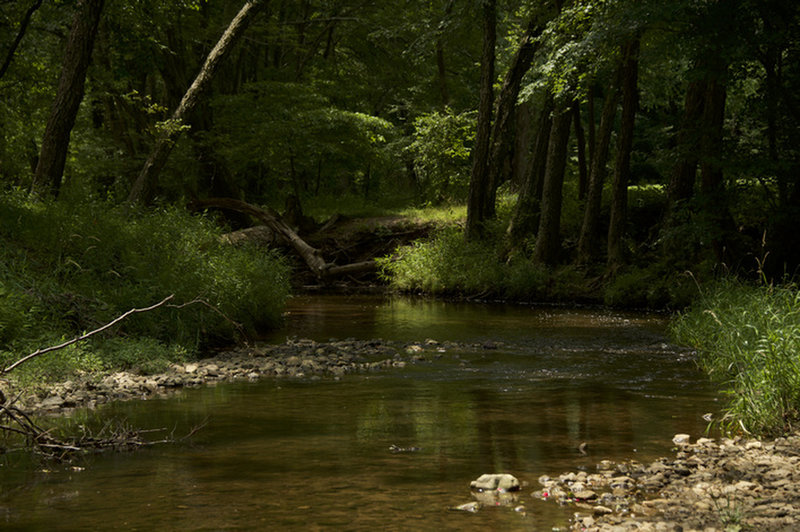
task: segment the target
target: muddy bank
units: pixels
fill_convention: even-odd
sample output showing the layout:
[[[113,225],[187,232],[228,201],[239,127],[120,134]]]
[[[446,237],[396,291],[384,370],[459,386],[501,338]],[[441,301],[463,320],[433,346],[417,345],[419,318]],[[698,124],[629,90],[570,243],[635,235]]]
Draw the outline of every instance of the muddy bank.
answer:
[[[187,387],[193,387],[227,381],[250,380],[273,377],[317,379],[325,376],[340,378],[347,374],[379,371],[424,362],[452,350],[472,350],[495,349],[497,344],[461,344],[428,340],[421,342],[402,343],[382,340],[351,340],[320,342],[301,338],[276,345],[265,345],[222,352],[215,356],[197,361],[171,365],[165,373],[140,375],[133,372],[123,371],[102,376],[90,375],[51,385],[31,394],[21,394],[17,405],[29,412],[54,414],[67,413],[76,408],[87,407],[91,408],[110,401],[139,399],[143,400],[172,393]],[[17,393],[12,386],[6,396],[15,397]]]
[[[593,472],[573,472],[554,477],[540,476],[541,489],[532,496],[563,505],[572,505],[575,511],[570,529],[584,531],[723,531],[756,530],[783,531],[796,530],[800,519],[800,435],[793,435],[769,441],[750,440],[742,438],[713,440],[704,437],[691,444],[688,435],[675,435],[675,457],[661,459],[646,465],[633,461],[621,463],[601,462]]]

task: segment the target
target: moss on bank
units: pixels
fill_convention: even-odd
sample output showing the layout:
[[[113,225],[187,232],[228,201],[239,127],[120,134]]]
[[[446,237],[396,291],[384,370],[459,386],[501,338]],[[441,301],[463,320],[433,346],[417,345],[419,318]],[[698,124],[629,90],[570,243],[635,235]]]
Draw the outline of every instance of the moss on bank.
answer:
[[[27,380],[58,378],[68,372],[136,368],[145,372],[159,370],[169,362],[194,357],[202,346],[232,341],[243,330],[249,332],[278,324],[288,289],[288,268],[278,254],[248,246],[233,247],[219,243],[221,229],[204,216],[195,216],[172,206],[132,214],[105,201],[57,202],[32,201],[23,193],[8,193],[0,196],[0,363],[6,364],[40,347],[52,345],[94,329],[130,309],[151,305],[174,293],[175,305],[132,316],[108,333],[24,365]],[[205,303],[176,308],[180,304],[199,299]]]

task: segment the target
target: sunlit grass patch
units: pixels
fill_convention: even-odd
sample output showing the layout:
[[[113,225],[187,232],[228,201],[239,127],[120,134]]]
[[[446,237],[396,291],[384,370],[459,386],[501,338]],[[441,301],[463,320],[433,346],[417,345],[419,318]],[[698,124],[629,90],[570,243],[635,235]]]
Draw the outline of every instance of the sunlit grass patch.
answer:
[[[699,363],[713,379],[724,384],[729,398],[723,423],[730,431],[739,429],[759,435],[780,433],[797,427],[800,422],[800,294],[795,287],[753,286],[733,281],[725,281],[706,292],[700,300],[672,323],[671,331],[676,340],[697,349]]]

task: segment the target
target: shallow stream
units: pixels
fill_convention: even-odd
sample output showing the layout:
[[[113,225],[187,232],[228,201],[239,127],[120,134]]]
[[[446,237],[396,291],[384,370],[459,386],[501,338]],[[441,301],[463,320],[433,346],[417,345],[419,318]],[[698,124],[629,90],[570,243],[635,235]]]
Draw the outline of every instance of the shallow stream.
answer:
[[[679,431],[701,436],[706,424],[701,415],[717,408],[714,391],[686,353],[668,343],[663,316],[602,310],[457,303],[380,297],[308,296],[291,300],[285,328],[264,341],[281,341],[294,336],[324,341],[333,338],[452,341],[482,344],[478,350],[440,352],[423,363],[380,373],[308,380],[271,379],[253,383],[234,383],[189,390],[167,399],[111,404],[92,412],[79,412],[64,423],[99,425],[118,418],[140,428],[165,428],[179,436],[205,420],[208,424],[188,441],[129,453],[92,456],[70,465],[37,464],[12,456],[0,462],[0,527],[4,530],[446,530],[546,530],[566,524],[572,510],[532,499],[539,475],[593,468],[601,459],[648,461],[670,453],[670,438]],[[448,509],[472,500],[468,484],[482,473],[509,472],[524,482],[518,500],[527,510],[519,513],[508,507],[486,508],[474,514]],[[414,452],[391,452],[392,446],[420,448]],[[577,449],[585,441],[587,455]]]

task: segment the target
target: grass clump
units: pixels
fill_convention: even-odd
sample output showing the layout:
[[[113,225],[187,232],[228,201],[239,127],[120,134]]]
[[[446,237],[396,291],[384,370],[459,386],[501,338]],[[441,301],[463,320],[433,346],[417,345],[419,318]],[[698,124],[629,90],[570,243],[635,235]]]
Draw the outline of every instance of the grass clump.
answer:
[[[242,331],[251,332],[278,324],[288,289],[288,268],[280,255],[250,246],[234,247],[220,243],[221,229],[204,216],[192,215],[178,208],[163,208],[131,214],[118,207],[103,201],[32,201],[23,193],[0,194],[0,364],[7,364],[41,347],[52,346],[95,329],[131,309],[149,306],[174,293],[173,304],[132,316],[103,335],[94,336],[86,342],[45,356],[19,368],[40,379],[56,379],[75,371],[85,372],[118,368],[152,372],[165,368],[169,362],[194,356],[206,345],[233,341]],[[176,308],[183,303],[197,300],[204,302]]]
[[[542,300],[566,300],[582,296],[585,284],[584,275],[570,266],[554,270],[534,264],[525,252],[508,257],[499,224],[489,230],[491,235],[479,241],[466,241],[461,226],[447,226],[437,231],[433,237],[398,249],[394,256],[379,260],[383,277],[398,291],[476,298],[496,298],[521,301]]]
[[[800,421],[800,294],[795,287],[753,286],[729,280],[720,283],[707,292],[672,324],[671,331],[676,340],[697,349],[699,364],[717,381],[725,385],[729,400],[723,420],[723,428],[732,431],[738,428],[757,435],[779,434],[795,429]]]

